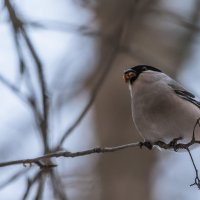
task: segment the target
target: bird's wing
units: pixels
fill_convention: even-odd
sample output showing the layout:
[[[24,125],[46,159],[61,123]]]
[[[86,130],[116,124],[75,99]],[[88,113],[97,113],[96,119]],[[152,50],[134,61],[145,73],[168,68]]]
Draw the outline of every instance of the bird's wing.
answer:
[[[190,92],[188,91],[184,88],[177,82],[174,81],[174,82],[168,84],[179,97],[192,103],[198,107],[199,109],[200,107],[200,102],[199,98],[198,98]]]

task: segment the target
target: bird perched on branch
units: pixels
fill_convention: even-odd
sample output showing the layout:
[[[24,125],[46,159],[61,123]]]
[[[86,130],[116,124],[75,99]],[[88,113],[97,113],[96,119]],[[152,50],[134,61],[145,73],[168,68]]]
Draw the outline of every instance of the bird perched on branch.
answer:
[[[138,131],[145,141],[153,143],[153,142],[160,141],[167,143],[169,143],[178,138],[181,139],[181,143],[186,143],[192,140],[194,127],[196,122],[200,117],[200,101],[190,92],[184,89],[184,87],[164,73],[160,70],[154,67],[145,65],[139,65],[128,69],[124,73],[124,78],[126,83],[128,83],[131,95],[132,113],[133,120]],[[195,132],[195,139],[200,140],[200,135],[199,130]]]

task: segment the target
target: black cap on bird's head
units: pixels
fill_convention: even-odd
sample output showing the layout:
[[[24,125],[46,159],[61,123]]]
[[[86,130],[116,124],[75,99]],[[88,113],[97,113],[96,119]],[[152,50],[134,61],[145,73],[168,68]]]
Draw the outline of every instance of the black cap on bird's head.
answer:
[[[124,71],[124,77],[123,75],[125,82],[130,82],[131,84],[137,79],[140,74],[146,71],[151,71],[162,72],[162,71],[154,67],[146,65],[139,65],[135,66]]]

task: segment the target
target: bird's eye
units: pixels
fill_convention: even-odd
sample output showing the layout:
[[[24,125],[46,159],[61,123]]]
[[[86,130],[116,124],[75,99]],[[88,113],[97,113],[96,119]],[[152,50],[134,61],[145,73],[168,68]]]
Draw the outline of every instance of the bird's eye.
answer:
[[[136,77],[136,73],[132,71],[130,71],[124,74],[124,78],[125,82],[127,82],[131,79]]]
[[[143,68],[142,66],[142,71],[146,71],[147,69],[148,68],[144,66]]]
[[[135,72],[131,72],[133,71],[129,72],[127,75],[130,77],[128,78],[132,78],[136,76]]]

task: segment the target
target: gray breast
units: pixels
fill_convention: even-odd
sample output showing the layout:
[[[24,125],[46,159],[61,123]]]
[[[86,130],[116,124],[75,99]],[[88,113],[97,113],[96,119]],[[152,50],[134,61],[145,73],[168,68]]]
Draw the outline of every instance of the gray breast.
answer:
[[[153,82],[143,81],[142,78],[135,82],[134,90],[132,90],[132,113],[134,122],[137,128],[140,133],[146,140],[153,141],[161,140],[165,142],[168,142],[175,138],[179,137],[183,137],[187,140],[191,138],[194,125],[197,119],[200,115],[200,112],[198,108],[190,103],[176,96],[174,92],[170,88],[163,79],[159,79]]]

